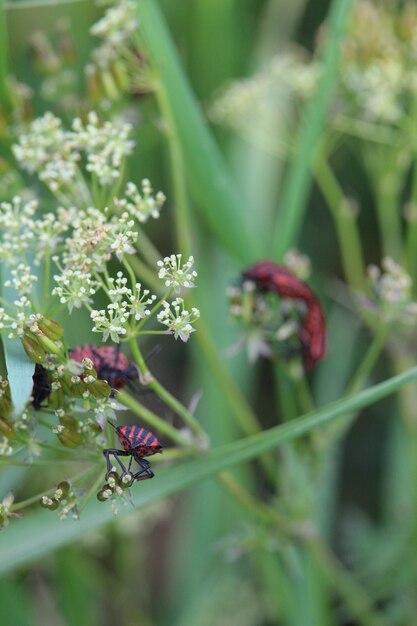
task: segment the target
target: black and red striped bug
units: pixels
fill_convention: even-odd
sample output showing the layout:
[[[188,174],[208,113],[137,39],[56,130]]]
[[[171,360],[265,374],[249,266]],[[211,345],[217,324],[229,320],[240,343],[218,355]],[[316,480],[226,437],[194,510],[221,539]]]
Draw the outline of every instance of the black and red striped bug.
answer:
[[[130,365],[128,359],[120,350],[120,345],[102,346],[95,346],[91,344],[85,344],[68,350],[69,357],[80,364],[85,357],[92,361],[97,373],[99,379],[106,380],[112,389],[120,389],[130,382],[139,380],[138,370],[134,365]]]
[[[122,470],[122,477],[130,472],[131,464],[134,459],[141,469],[132,476],[132,480],[144,480],[152,478],[155,474],[150,470],[151,463],[142,457],[153,455],[157,453],[162,453],[162,447],[158,439],[152,432],[148,431],[143,428],[136,425],[126,425],[117,427],[109,420],[110,424],[114,429],[123,449],[111,448],[103,450],[107,465],[106,480],[107,480],[112,469],[109,455],[113,455]],[[118,458],[127,456],[131,457],[127,471],[123,463]]]
[[[306,370],[311,369],[324,355],[326,350],[325,339],[325,318],[320,303],[311,288],[293,274],[286,268],[268,260],[263,260],[256,263],[242,273],[242,278],[253,282],[258,292],[274,293],[281,297],[303,302],[306,306],[306,311],[301,323],[299,334],[303,363]]]

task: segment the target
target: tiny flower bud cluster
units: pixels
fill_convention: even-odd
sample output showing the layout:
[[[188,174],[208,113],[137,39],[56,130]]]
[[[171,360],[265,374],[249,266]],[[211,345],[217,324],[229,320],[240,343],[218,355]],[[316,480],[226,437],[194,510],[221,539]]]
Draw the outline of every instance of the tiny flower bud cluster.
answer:
[[[194,307],[189,311],[184,308],[184,300],[181,298],[177,298],[170,303],[165,301],[163,304],[163,309],[157,316],[158,321],[168,327],[167,334],[173,334],[176,339],[180,338],[183,342],[187,342],[191,334],[195,329],[192,324],[193,324],[200,318],[200,313],[198,309]]]
[[[144,223],[151,217],[155,219],[159,218],[160,210],[166,199],[165,195],[160,190],[154,197],[152,188],[149,179],[142,179],[142,196],[134,183],[128,182],[125,193],[125,199],[120,200],[116,198],[115,203],[117,208],[128,212],[130,216],[139,222]]]
[[[110,7],[102,18],[92,26],[90,30],[91,34],[101,38],[111,46],[116,48],[128,41],[131,34],[138,28],[138,22],[135,16],[135,4],[129,0],[119,0],[115,5]]]
[[[60,520],[65,520],[70,512],[72,515],[73,519],[78,520],[79,516],[78,508],[79,502],[79,497],[77,493],[68,481],[62,481],[57,487],[53,495],[51,496],[43,495],[40,500],[40,505],[44,508],[54,511],[56,510]]]
[[[87,117],[87,124],[84,125],[80,118],[76,118],[73,122],[70,138],[75,149],[85,152],[87,159],[86,169],[97,176],[100,185],[111,185],[120,175],[120,169],[125,157],[131,154],[135,143],[129,139],[132,129],[131,125],[126,123],[122,124],[108,121],[101,124],[96,112],[90,112]]]
[[[194,264],[194,257],[190,256],[187,262],[182,265],[182,254],[172,254],[168,257],[164,257],[163,261],[158,261],[157,265],[160,269],[158,274],[158,278],[162,279],[167,287],[174,287],[177,291],[181,287],[191,288],[195,286],[194,280],[197,276],[197,272],[191,269]]]
[[[284,255],[284,264],[294,275],[303,280],[307,279],[310,275],[311,271],[311,262],[309,257],[301,253],[295,249],[291,249]]]
[[[374,265],[369,266],[368,273],[374,292],[376,299],[376,303],[383,318],[388,321],[401,321],[414,324],[417,318],[417,303],[412,301],[412,282],[410,277],[403,268],[389,257],[385,257],[381,263],[383,271]]]
[[[0,504],[0,529],[6,528],[9,524],[9,520],[13,515],[10,510],[14,502],[14,496],[11,491],[2,501]]]
[[[156,299],[156,295],[149,295],[149,290],[143,289],[140,283],[136,283],[134,290],[127,286],[127,279],[122,272],[118,272],[116,279],[110,278],[108,280],[109,285],[108,294],[111,300],[106,309],[98,310],[93,310],[90,315],[94,323],[93,332],[98,332],[103,334],[103,341],[105,341],[110,337],[113,342],[118,343],[127,336],[130,320],[140,321],[150,315],[150,309],[148,308]]]
[[[293,115],[294,107],[287,106],[293,102],[300,104],[313,94],[316,89],[321,70],[318,64],[314,61],[307,62],[306,55],[301,49],[291,49],[274,57],[256,74],[244,80],[236,81],[229,85],[213,104],[210,110],[210,116],[213,121],[229,127],[246,136],[250,140],[270,148],[274,147],[270,144],[270,132],[271,124],[279,126],[279,132],[284,138],[288,127],[287,122],[290,110]]]
[[[131,124],[106,121],[102,124],[95,112],[89,112],[86,125],[80,118],[74,119],[71,131],[65,130],[60,119],[49,113],[31,123],[27,133],[20,136],[17,144],[13,146],[14,154],[21,167],[31,173],[36,173],[52,192],[63,192],[74,201],[79,202],[80,197],[88,201],[89,193],[82,175],[82,156],[85,156],[85,170],[97,178],[100,185],[110,185],[119,178],[125,157],[132,153],[134,142],[129,139],[131,131]]]

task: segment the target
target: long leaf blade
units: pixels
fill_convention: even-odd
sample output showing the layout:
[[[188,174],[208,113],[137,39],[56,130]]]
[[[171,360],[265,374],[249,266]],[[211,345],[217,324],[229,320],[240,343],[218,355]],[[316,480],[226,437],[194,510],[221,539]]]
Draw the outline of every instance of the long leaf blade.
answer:
[[[200,110],[179,62],[176,51],[156,2],[152,0],[141,0],[136,2],[142,34],[146,49],[159,76],[171,110],[176,132],[181,142],[188,179],[197,204],[201,208],[205,221],[230,253],[242,264],[247,263],[253,255],[253,245],[242,218],[243,199],[227,170],[226,166]]]
[[[323,59],[323,73],[317,90],[317,94],[308,107],[300,134],[296,152],[289,171],[283,191],[281,203],[281,210],[277,220],[272,242],[271,256],[279,262],[287,250],[296,243],[302,224],[306,208],[307,197],[311,186],[312,174],[312,163],[317,145],[324,128],[327,113],[337,76],[340,43],[351,4],[351,0],[333,0],[328,21],[329,25],[329,39]]]
[[[367,389],[352,397],[334,402],[321,409],[287,423],[252,436],[214,449],[204,457],[161,471],[154,480],[140,485],[135,494],[135,508],[139,509],[162,498],[187,488],[236,464],[248,461],[280,445],[303,435],[341,416],[357,411],[387,396],[406,384],[417,379],[417,366],[403,373]],[[114,520],[110,507],[94,501],[83,513],[81,520],[77,523],[61,523],[50,512],[41,511],[28,516],[22,520],[16,521],[0,536],[0,575],[41,557],[63,545],[78,539],[86,533],[96,529]],[[119,517],[127,516],[132,511],[124,511]]]

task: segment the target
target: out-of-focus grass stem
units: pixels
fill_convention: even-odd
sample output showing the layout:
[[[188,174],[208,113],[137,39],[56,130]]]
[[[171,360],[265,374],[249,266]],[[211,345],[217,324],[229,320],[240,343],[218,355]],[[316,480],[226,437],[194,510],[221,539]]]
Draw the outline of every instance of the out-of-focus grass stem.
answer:
[[[353,290],[366,292],[366,277],[362,249],[355,212],[343,192],[328,162],[326,155],[322,150],[317,153],[314,170],[316,181],[325,199],[332,214],[340,243],[342,262],[346,279],[349,285]]]

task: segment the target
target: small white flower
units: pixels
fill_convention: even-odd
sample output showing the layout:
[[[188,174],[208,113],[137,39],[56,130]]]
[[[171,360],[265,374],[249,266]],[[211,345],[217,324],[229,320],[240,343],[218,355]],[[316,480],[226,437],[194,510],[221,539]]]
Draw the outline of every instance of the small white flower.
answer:
[[[182,265],[182,254],[172,254],[168,257],[164,257],[163,261],[158,261],[157,264],[159,268],[158,277],[164,281],[167,287],[173,287],[178,290],[181,286],[191,288],[195,286],[194,281],[197,276],[197,272],[191,269],[194,264],[194,259],[191,255],[187,262]]]
[[[129,299],[130,303],[130,312],[136,321],[138,321],[150,315],[150,309],[148,308],[156,299],[156,295],[148,295],[150,294],[149,290],[145,289],[142,292],[142,287],[140,283],[135,284],[136,290],[135,295],[131,295]]]
[[[162,324],[168,327],[167,334],[173,334],[176,339],[180,338],[184,342],[188,341],[191,334],[196,329],[191,325],[200,318],[200,313],[198,309],[194,307],[189,311],[184,308],[184,300],[181,298],[176,298],[172,303],[164,302],[163,305],[163,309],[157,316],[157,320]]]
[[[98,332],[103,334],[103,341],[106,341],[109,336],[114,343],[119,343],[121,338],[123,338],[127,333],[126,324],[127,326],[129,314],[127,302],[117,302],[108,304],[106,310],[93,310],[90,315],[90,316],[94,323],[93,332]]]
[[[153,192],[149,179],[142,179],[142,196],[137,187],[133,182],[128,182],[125,194],[126,198],[122,199],[115,199],[115,204],[118,209],[126,211],[135,219],[140,223],[144,223],[151,217],[155,219],[159,218],[160,211],[166,199],[165,195],[161,192],[157,192],[154,197]]]
[[[61,274],[54,275],[54,280],[58,285],[52,289],[52,294],[57,296],[62,304],[67,304],[70,314],[74,308],[80,308],[85,304],[93,303],[92,296],[96,293],[98,286],[97,281],[93,280],[90,273],[74,269],[69,268],[61,271]]]

